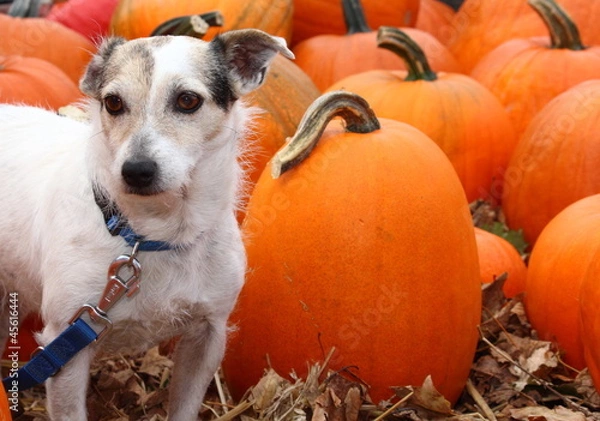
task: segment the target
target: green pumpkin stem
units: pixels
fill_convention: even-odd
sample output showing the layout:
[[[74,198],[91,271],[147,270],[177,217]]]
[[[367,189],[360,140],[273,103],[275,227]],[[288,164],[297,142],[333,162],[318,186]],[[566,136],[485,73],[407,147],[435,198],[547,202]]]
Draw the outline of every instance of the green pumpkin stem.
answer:
[[[169,20],[163,23],[153,30],[150,36],[171,35],[185,35],[200,38],[204,37],[210,27],[219,27],[223,25],[224,18],[219,11],[213,11],[202,14],[177,17]]]
[[[423,51],[416,42],[409,37],[406,33],[395,27],[381,26],[378,31],[377,38],[377,44],[379,48],[383,48],[391,51],[401,57],[407,66],[408,74],[405,80],[408,81],[420,80],[433,81],[437,79],[437,74],[433,72]]]
[[[372,29],[368,25],[364,11],[360,0],[342,0],[342,5],[344,17],[347,29],[347,34],[349,35],[357,33],[363,33],[372,32]]]
[[[277,178],[282,174],[296,166],[309,156],[321,137],[328,123],[334,118],[340,116],[345,122],[346,131],[354,133],[369,133],[380,129],[380,124],[375,114],[365,99],[356,94],[345,91],[332,91],[321,96],[315,100],[307,110],[299,124],[295,134],[274,156],[271,162],[271,173],[273,178]]]
[[[582,50],[586,48],[581,41],[578,28],[566,11],[553,0],[528,0],[528,4],[538,13],[548,28],[551,39],[551,48],[559,49]]]

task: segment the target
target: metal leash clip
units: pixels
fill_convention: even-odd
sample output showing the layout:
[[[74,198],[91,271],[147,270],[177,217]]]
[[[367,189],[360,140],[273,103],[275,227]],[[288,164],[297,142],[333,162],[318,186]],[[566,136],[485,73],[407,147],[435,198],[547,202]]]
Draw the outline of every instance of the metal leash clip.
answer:
[[[139,291],[141,276],[141,265],[136,258],[140,243],[136,241],[131,253],[118,256],[109,266],[107,283],[97,306],[86,304],[81,307],[71,319],[69,323],[72,324],[86,312],[89,316],[91,321],[97,324],[105,325],[103,329],[98,335],[96,342],[100,341],[112,328],[112,323],[107,315],[108,310],[114,306],[124,295],[131,297]],[[119,276],[120,271],[124,269],[129,269],[132,274],[125,280]]]

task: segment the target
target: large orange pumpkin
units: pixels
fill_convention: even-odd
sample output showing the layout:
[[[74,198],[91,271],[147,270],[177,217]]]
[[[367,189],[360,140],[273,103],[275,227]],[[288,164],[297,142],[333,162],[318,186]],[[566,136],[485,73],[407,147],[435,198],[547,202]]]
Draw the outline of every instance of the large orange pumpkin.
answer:
[[[496,48],[480,61],[470,75],[488,88],[497,96],[506,109],[518,135],[522,135],[531,120],[552,98],[583,81],[597,78],[600,73],[600,45],[585,47],[579,39],[579,34],[576,26],[553,0],[530,0],[531,5],[539,12],[548,26],[550,37],[542,38],[517,39],[509,41]]]
[[[560,95],[547,104],[532,121],[516,147],[505,175],[505,182],[502,206],[508,225],[514,229],[522,229],[526,240],[530,244],[534,244],[541,231],[550,220],[568,205],[584,197],[600,192],[600,136],[600,81],[594,80],[582,83]]]
[[[585,368],[582,340],[580,333],[579,318],[580,309],[579,305],[581,285],[589,265],[600,247],[600,195],[593,195],[578,201],[564,209],[545,227],[533,248],[529,261],[525,297],[526,312],[533,327],[538,333],[541,340],[555,341],[564,352],[564,361],[577,369]]]
[[[409,72],[375,70],[350,76],[332,85],[330,90],[343,89],[359,94],[367,100],[379,116],[406,122],[421,130],[436,142],[448,156],[459,176],[469,201],[481,198],[499,203],[502,192],[502,177],[517,141],[508,117],[498,100],[484,87],[470,77],[456,73],[433,73],[423,52],[415,42],[402,31],[387,26],[379,29],[379,44],[396,52],[406,61]]]
[[[309,363],[321,360],[334,346],[336,350],[328,368],[358,367],[357,375],[371,386],[369,393],[375,402],[394,395],[388,386],[412,384],[419,385],[430,374],[436,387],[452,402],[458,398],[468,376],[478,338],[477,327],[481,312],[481,296],[476,244],[468,205],[459,181],[445,154],[425,135],[409,125],[392,120],[375,118],[362,98],[349,93],[335,92],[321,96],[308,110],[294,138],[276,154],[255,186],[243,225],[249,264],[247,279],[231,321],[238,328],[229,341],[224,366],[226,383],[236,399],[259,380],[269,363],[282,376],[294,371],[304,377]],[[338,121],[326,124],[336,114],[347,120],[344,128]]]
[[[14,18],[7,15],[0,14],[0,56],[21,55],[46,60],[63,70],[76,85],[82,76],[89,61],[96,50],[96,46],[89,40],[79,33],[56,22],[41,18]]]
[[[317,35],[329,34],[340,35],[348,32],[344,22],[343,13],[340,0],[294,0],[292,46],[302,41]],[[367,0],[364,5],[366,16],[375,29],[383,25],[398,26],[414,26],[418,15],[420,4],[420,0]]]
[[[446,32],[443,41],[449,48],[466,71],[471,71],[479,61],[488,53],[503,43],[512,39],[547,35],[547,29],[534,10],[523,0],[465,0],[453,19],[451,25],[452,29]],[[579,25],[584,39],[593,44],[600,44],[600,31],[597,30],[600,17],[600,3],[588,0],[561,0],[560,2]]]
[[[0,103],[26,104],[56,110],[61,107],[82,99],[82,95],[75,83],[60,69],[49,62],[32,57],[14,56],[0,56]]]
[[[503,238],[481,228],[475,227],[475,234],[478,251],[481,281],[484,284],[490,283],[494,281],[499,277],[505,274],[507,277],[503,287],[503,291],[506,297],[511,298],[525,291],[527,268],[517,249],[509,242]]]
[[[110,26],[110,31],[114,34],[130,39],[149,36],[155,28],[169,19],[181,16],[204,13],[217,10],[223,15],[224,19],[223,27],[219,29],[213,28],[206,33],[205,39],[210,39],[220,32],[234,29],[255,28],[260,29],[273,35],[283,37],[289,42],[291,38],[293,4],[292,0],[254,0],[241,2],[237,0],[178,0],[174,1],[154,0],[120,0],[113,15]]]
[[[584,358],[596,389],[600,394],[600,306],[598,305],[600,302],[600,253],[596,253],[586,273],[581,285],[580,296],[580,305],[581,333],[584,351]]]
[[[377,32],[370,29],[367,23],[359,0],[341,0],[344,8],[347,27],[347,33],[343,35],[334,35],[328,34],[312,37],[294,46],[295,63],[306,72],[320,90],[324,91],[334,83],[347,76],[375,69],[397,70],[406,69],[404,61],[392,53],[383,49],[377,48]],[[430,59],[432,68],[439,71],[458,72],[461,68],[448,50],[433,35],[417,29],[409,28],[404,30],[420,44]]]

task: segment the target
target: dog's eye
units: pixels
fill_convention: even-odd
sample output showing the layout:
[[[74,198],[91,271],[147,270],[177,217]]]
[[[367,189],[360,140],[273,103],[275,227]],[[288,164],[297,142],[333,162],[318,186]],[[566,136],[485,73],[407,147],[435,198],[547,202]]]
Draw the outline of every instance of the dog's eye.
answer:
[[[109,114],[113,115],[117,115],[123,112],[124,106],[122,99],[118,96],[114,95],[109,95],[104,98],[104,104],[106,109]]]
[[[188,92],[184,92],[178,96],[176,104],[176,108],[180,111],[186,113],[192,113],[198,109],[199,109],[203,102],[203,99],[195,93]]]

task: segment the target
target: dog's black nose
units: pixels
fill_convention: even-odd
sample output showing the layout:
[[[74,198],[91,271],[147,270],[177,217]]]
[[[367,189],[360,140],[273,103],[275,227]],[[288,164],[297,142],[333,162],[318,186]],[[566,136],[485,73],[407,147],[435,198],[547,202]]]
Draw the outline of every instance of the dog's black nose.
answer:
[[[155,161],[148,159],[142,160],[126,160],[122,167],[122,177],[129,186],[139,188],[149,187],[154,181],[157,174],[158,166]]]

